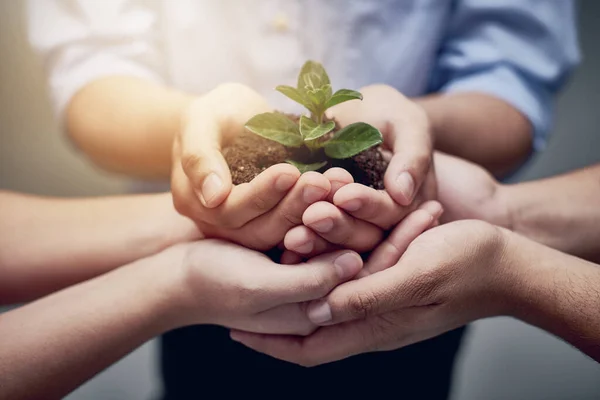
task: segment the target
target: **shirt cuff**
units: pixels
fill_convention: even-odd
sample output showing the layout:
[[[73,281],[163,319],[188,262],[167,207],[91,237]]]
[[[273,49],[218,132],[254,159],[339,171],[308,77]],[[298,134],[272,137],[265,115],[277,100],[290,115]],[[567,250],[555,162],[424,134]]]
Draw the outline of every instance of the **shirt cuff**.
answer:
[[[98,54],[93,56],[84,58],[66,66],[59,67],[52,74],[57,78],[51,79],[51,90],[55,116],[62,128],[63,127],[66,109],[74,95],[86,85],[93,81],[103,77],[114,76],[131,76],[159,83],[164,81],[160,75],[144,65],[110,54]]]
[[[526,116],[532,125],[532,138],[534,151],[539,151],[545,148],[548,134],[552,125],[553,105],[552,95],[545,89],[536,85],[520,76],[514,69],[506,66],[497,66],[490,70],[486,70],[457,79],[451,81],[441,88],[441,92],[447,93],[464,92],[479,92],[489,94],[505,101],[514,107]]]

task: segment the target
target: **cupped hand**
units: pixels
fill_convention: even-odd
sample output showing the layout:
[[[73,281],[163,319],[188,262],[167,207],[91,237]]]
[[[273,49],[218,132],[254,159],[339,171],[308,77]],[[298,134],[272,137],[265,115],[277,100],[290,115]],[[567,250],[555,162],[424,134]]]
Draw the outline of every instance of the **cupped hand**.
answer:
[[[435,199],[435,183],[433,165],[433,135],[427,115],[423,108],[403,95],[391,86],[378,84],[360,88],[363,96],[363,101],[350,101],[337,105],[328,111],[329,116],[337,119],[339,123],[343,126],[356,122],[367,122],[380,130],[384,137],[383,147],[392,153],[392,157],[384,178],[384,186],[394,200],[403,206],[407,206],[412,203],[426,181],[430,181],[431,188],[426,200]]]
[[[369,261],[365,268],[370,270],[362,278],[345,283],[337,287],[323,299],[310,304],[307,313],[312,322],[323,327],[306,338],[271,335],[260,335],[237,331],[232,332],[232,338],[256,350],[287,361],[309,366],[333,361],[364,352],[391,350],[433,337],[480,318],[508,313],[511,282],[514,272],[510,270],[511,262],[505,251],[507,234],[501,229],[480,221],[460,221],[437,227],[426,232],[411,243],[398,262],[387,269],[386,261]],[[407,242],[398,234],[396,246],[403,247]]]
[[[250,220],[265,213],[284,196],[300,175],[292,168],[276,168],[269,171],[256,184],[233,186],[229,168],[220,150],[234,141],[236,137],[243,133],[245,124],[253,115],[270,110],[267,102],[256,92],[244,85],[235,83],[221,84],[211,91],[193,101],[182,116],[181,130],[175,138],[173,145],[173,164],[171,180],[171,188],[176,209],[182,214],[197,222],[230,227],[241,226]],[[255,204],[259,197],[265,204]]]
[[[331,182],[331,190],[326,201],[320,201],[309,206],[302,216],[303,225],[292,228],[285,236],[284,244],[287,251],[284,255],[284,260],[294,261],[303,257],[312,257],[339,248],[346,248],[362,253],[371,251],[385,238],[388,231],[405,219],[404,226],[414,226],[416,231],[422,232],[420,215],[424,213],[432,218],[428,226],[436,225],[442,212],[441,207],[434,201],[423,201],[421,195],[409,206],[402,206],[395,202],[385,190],[378,190],[353,182],[352,177],[347,171],[334,167],[323,174]],[[420,213],[413,213],[418,209]]]

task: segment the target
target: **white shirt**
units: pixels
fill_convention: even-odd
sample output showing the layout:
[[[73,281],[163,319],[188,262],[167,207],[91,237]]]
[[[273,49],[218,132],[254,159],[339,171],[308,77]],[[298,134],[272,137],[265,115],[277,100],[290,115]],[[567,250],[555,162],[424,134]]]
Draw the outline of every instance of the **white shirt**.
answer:
[[[535,146],[541,147],[549,128],[552,111],[552,98],[579,59],[572,0],[153,0],[27,0],[31,42],[45,61],[54,105],[59,117],[76,91],[94,79],[108,75],[131,75],[166,83],[189,92],[201,94],[224,82],[235,81],[249,85],[265,96],[276,109],[298,111],[292,102],[273,90],[277,84],[294,84],[300,66],[308,59],[323,62],[331,77],[334,90],[344,88],[357,89],[370,83],[385,83],[393,86],[410,97],[437,91],[483,91],[506,100],[526,115],[535,127]]]

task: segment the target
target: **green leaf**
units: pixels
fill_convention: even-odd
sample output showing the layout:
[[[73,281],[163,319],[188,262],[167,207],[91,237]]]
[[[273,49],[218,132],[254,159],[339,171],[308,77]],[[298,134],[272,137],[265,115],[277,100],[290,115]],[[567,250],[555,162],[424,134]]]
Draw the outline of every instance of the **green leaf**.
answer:
[[[286,162],[294,166],[299,169],[300,172],[303,173],[309,171],[316,171],[318,170],[327,164],[327,161],[319,162],[310,164],[306,164],[298,162],[291,160],[286,160]]]
[[[382,135],[378,129],[366,123],[359,122],[347,126],[337,132],[332,139],[325,143],[324,147],[326,155],[335,159],[342,159],[349,158],[369,148],[382,143],[383,139]]]
[[[310,89],[306,91],[306,95],[310,100],[313,106],[317,110],[322,110],[328,99],[326,90],[322,88],[316,89]]]
[[[306,89],[308,87],[310,89],[321,88],[326,85],[330,84],[330,80],[322,64],[312,61],[307,61],[303,66],[300,72],[298,77],[297,88],[300,90]]]
[[[280,85],[276,87],[276,90],[280,92],[292,100],[308,108],[310,106],[310,102],[304,95],[302,91],[293,87],[285,85]]]
[[[335,127],[335,122],[331,121],[323,124],[318,124],[310,118],[303,115],[300,118],[300,122],[299,126],[301,135],[305,141],[311,141],[319,138],[333,130]]]
[[[325,109],[327,109],[341,103],[351,100],[356,100],[354,99],[362,100],[363,98],[362,93],[352,90],[346,89],[342,89],[335,92],[327,101],[325,105]]]
[[[282,114],[276,113],[263,113],[255,116],[246,123],[245,127],[252,132],[267,139],[275,141],[289,147],[299,147],[304,143],[300,134],[298,125]]]

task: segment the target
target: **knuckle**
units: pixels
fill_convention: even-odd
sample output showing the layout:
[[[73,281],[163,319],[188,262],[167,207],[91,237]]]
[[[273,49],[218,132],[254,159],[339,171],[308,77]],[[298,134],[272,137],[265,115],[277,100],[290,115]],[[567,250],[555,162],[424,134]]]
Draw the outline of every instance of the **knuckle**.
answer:
[[[260,190],[256,185],[253,185],[252,188],[251,203],[254,209],[261,212],[264,212],[270,209],[270,204],[267,200],[263,195]]]
[[[302,225],[302,215],[299,213],[295,213],[290,210],[285,209],[281,209],[279,213],[280,216],[287,225],[291,227]]]
[[[182,155],[181,160],[183,170],[189,175],[191,173],[197,170],[201,164],[202,160],[201,156],[195,153],[186,152]]]
[[[359,318],[363,319],[375,313],[378,307],[378,299],[373,293],[369,292],[356,292],[351,294],[347,301],[346,307],[351,317],[355,318]]]
[[[301,288],[302,292],[315,298],[325,296],[329,291],[330,286],[328,280],[324,278],[323,274],[321,273],[322,269],[319,269],[315,266],[308,265],[305,265],[306,269],[306,276],[301,284]]]

